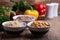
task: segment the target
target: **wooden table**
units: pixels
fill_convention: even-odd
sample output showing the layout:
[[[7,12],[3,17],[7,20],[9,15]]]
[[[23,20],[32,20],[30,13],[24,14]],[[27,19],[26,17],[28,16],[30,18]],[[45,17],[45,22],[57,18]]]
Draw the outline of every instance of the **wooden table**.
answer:
[[[60,14],[59,17],[47,20],[44,20],[50,23],[51,27],[48,33],[43,36],[44,37],[36,36],[32,36],[30,35],[30,31],[29,30],[25,30],[21,35],[17,37],[18,36],[14,37],[5,33],[4,32],[0,33],[0,39],[3,40],[60,40]]]

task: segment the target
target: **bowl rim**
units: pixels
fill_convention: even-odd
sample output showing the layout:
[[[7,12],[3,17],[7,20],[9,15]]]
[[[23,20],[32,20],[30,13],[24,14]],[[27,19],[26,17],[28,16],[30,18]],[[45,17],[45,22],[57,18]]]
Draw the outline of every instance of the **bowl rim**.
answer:
[[[15,15],[17,16],[13,16],[14,21],[15,20],[20,16],[27,16],[32,17],[34,18],[28,21],[34,21],[35,19],[35,17],[34,16],[26,15]],[[19,21],[23,21],[25,20],[21,20]]]
[[[4,27],[5,27],[7,26],[4,26],[5,24],[11,22],[9,21],[5,21],[7,22],[3,22],[2,25]],[[6,28],[24,28],[22,27],[8,27]],[[21,22],[25,24],[24,26],[25,28],[26,27],[26,23],[25,22]]]

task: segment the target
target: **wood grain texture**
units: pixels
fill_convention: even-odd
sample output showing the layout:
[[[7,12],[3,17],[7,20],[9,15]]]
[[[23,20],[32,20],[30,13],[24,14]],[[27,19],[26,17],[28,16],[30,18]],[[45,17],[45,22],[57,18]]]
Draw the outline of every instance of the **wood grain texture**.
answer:
[[[9,35],[4,32],[0,35],[2,35],[2,40],[60,40],[60,14],[59,17],[51,19],[45,20],[46,21],[50,23],[50,29],[48,33],[41,37],[42,36],[32,36],[30,31],[29,30],[25,30],[20,36],[16,37],[14,35],[14,37],[10,35]]]

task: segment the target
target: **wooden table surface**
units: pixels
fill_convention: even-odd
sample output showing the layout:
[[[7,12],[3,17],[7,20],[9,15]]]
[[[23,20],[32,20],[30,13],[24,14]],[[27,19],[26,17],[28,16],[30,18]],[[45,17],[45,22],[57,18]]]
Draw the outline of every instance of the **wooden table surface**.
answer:
[[[43,37],[38,36],[34,36],[30,35],[30,31],[28,30],[26,30],[19,36],[14,37],[5,33],[6,32],[1,32],[0,35],[0,39],[3,40],[60,40],[60,14],[59,17],[47,20],[44,20],[48,22],[49,22],[51,26],[50,27],[50,28],[49,32],[44,35]]]

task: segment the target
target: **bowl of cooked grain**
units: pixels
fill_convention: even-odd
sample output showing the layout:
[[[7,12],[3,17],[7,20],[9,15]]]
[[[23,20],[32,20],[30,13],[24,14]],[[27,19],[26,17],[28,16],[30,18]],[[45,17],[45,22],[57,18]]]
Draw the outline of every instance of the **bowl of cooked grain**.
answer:
[[[8,32],[6,33],[14,34],[21,33],[25,30],[26,26],[26,23],[17,21],[8,21],[3,23],[2,23],[4,31]]]
[[[28,27],[32,34],[41,35],[45,34],[49,31],[50,27],[50,24],[48,22],[42,21],[33,21],[35,22],[31,22],[27,24]]]
[[[15,20],[22,21],[26,23],[28,23],[34,21],[35,21],[35,17],[34,16],[24,15],[16,15],[18,16],[14,16],[13,19]]]

